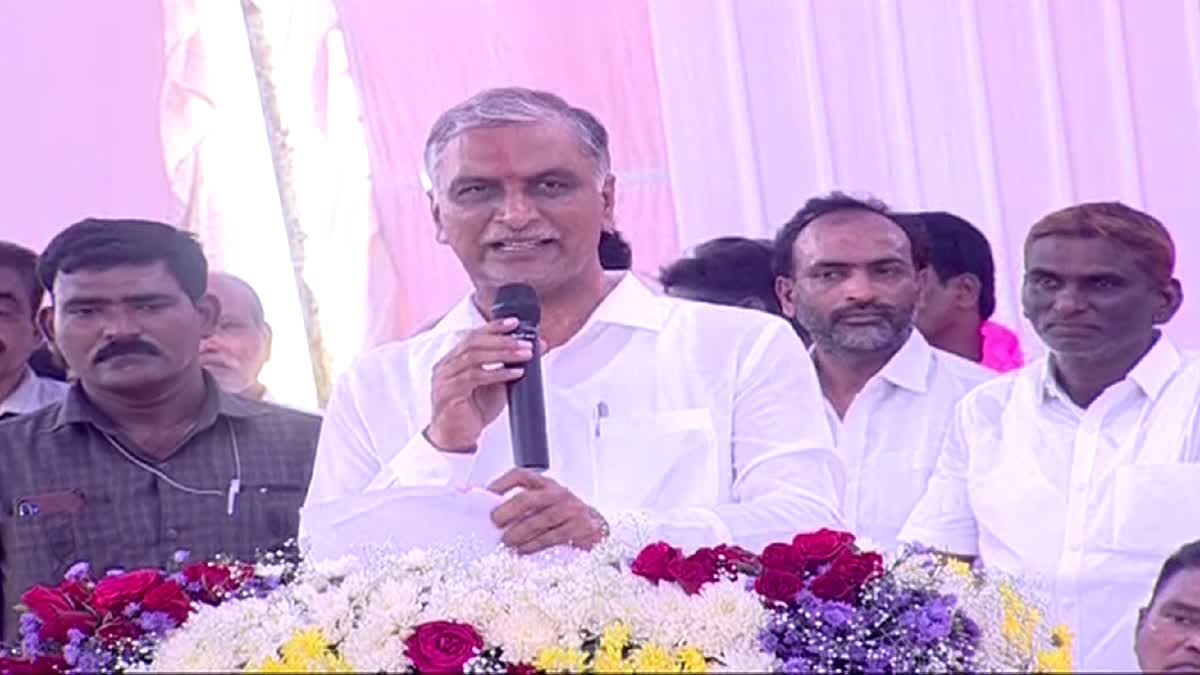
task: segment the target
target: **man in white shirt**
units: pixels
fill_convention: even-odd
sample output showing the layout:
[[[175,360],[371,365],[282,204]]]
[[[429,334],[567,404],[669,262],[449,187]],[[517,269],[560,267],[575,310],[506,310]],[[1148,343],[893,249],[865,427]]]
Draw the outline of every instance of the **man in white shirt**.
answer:
[[[931,347],[913,325],[916,306],[928,274],[928,243],[919,222],[894,220],[884,204],[837,194],[812,199],[779,230],[775,243],[776,290],[784,312],[805,328],[813,340],[812,353],[826,402],[825,409],[834,428],[838,451],[848,473],[843,513],[853,531],[880,548],[891,549],[905,519],[924,491],[955,404],[967,391],[992,376],[984,367]]]
[[[901,532],[901,540],[919,542],[999,568],[1031,574],[1049,583],[1052,602],[1048,617],[1065,623],[1077,634],[1075,666],[1082,671],[1136,669],[1129,643],[1137,610],[1148,597],[1159,563],[1181,544],[1200,536],[1200,433],[1197,412],[1200,396],[1200,362],[1183,355],[1157,328],[1176,313],[1183,297],[1179,282],[1173,278],[1174,246],[1163,224],[1146,214],[1114,202],[1072,206],[1042,218],[1027,235],[1022,300],[1025,315],[1048,347],[1050,355],[977,388],[960,402],[928,490]]]
[[[433,183],[430,199],[437,239],[453,249],[476,288],[429,331],[368,353],[339,381],[327,410],[307,503],[311,506],[384,486],[483,485],[500,494],[523,487],[491,514],[506,544],[525,554],[563,544],[587,549],[608,531],[630,544],[663,537],[685,547],[727,541],[752,546],[820,527],[838,527],[843,475],[827,421],[818,414],[821,394],[811,362],[785,321],[765,314],[656,296],[630,273],[604,273],[597,252],[601,230],[612,228],[615,193],[605,129],[592,115],[549,93],[513,88],[486,91],[444,113],[431,130],[425,162]],[[550,446],[550,470],[544,475],[514,468],[505,403],[505,384],[522,376],[521,365],[532,357],[532,346],[508,335],[515,325],[487,317],[498,287],[514,281],[532,285],[540,297],[543,374]]]
[[[38,377],[27,364],[29,357],[42,341],[36,322],[36,314],[41,305],[43,291],[36,277],[36,254],[32,251],[8,242],[0,241],[0,420],[31,412],[63,398],[68,386],[64,383]]]

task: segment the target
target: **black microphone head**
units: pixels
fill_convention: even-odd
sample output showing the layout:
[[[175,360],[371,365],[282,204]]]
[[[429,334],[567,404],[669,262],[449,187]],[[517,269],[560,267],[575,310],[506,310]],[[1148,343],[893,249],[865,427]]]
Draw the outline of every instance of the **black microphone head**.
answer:
[[[497,291],[492,309],[492,315],[495,319],[515,317],[523,324],[536,326],[540,321],[540,305],[536,292],[530,285],[520,283],[502,285]]]

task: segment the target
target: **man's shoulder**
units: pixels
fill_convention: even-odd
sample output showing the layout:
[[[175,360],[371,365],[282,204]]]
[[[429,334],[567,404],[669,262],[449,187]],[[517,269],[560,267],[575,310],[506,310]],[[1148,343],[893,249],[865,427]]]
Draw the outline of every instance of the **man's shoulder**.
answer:
[[[18,450],[28,447],[36,437],[52,430],[57,424],[60,412],[63,405],[63,401],[56,401],[31,412],[0,420],[0,452],[11,450]]]
[[[319,415],[274,403],[225,394],[228,398],[225,404],[227,410],[231,415],[241,418],[252,427],[261,427],[263,432],[293,443],[300,443],[315,446],[319,435],[322,419]]]
[[[969,414],[977,418],[981,416],[985,418],[999,420],[1000,413],[1013,402],[1015,393],[1019,387],[1036,387],[1040,380],[1044,364],[1041,358],[1019,368],[1002,374],[995,374],[976,386],[965,395],[960,403]],[[1028,413],[1033,414],[1032,408]]]
[[[941,373],[953,380],[968,391],[986,382],[992,381],[998,377],[998,373],[978,363],[949,352],[934,348],[934,357]]]

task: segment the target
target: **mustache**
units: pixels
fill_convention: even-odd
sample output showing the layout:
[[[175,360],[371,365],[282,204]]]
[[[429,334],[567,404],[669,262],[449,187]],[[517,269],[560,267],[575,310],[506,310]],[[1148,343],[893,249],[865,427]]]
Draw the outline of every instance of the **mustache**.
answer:
[[[863,305],[859,305],[843,308],[832,312],[830,318],[832,322],[837,322],[851,316],[869,314],[873,314],[883,318],[889,318],[895,315],[897,310],[895,306],[878,303]]]
[[[144,341],[139,340],[135,341],[110,343],[99,350],[94,359],[94,363],[98,364],[113,358],[125,355],[143,354],[153,356],[161,356],[161,351],[154,346]]]

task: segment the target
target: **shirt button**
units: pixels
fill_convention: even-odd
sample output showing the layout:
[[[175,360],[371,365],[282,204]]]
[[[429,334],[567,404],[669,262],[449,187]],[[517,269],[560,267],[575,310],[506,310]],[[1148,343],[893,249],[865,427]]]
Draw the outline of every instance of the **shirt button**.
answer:
[[[165,532],[165,537],[171,540],[175,540],[178,539],[180,535],[179,531],[175,528],[168,528]]]

